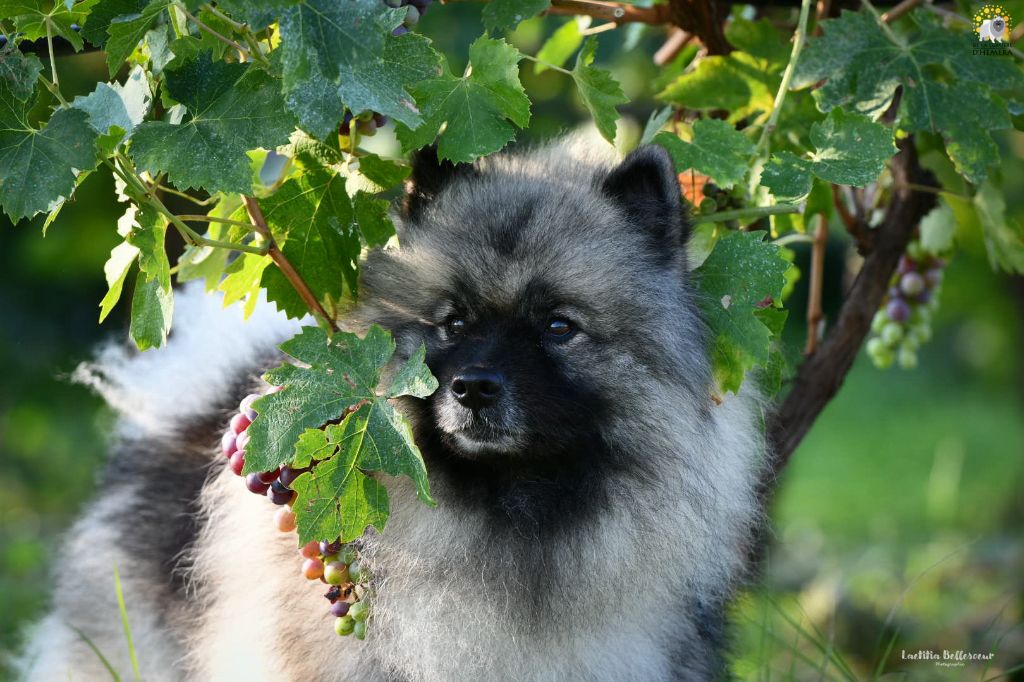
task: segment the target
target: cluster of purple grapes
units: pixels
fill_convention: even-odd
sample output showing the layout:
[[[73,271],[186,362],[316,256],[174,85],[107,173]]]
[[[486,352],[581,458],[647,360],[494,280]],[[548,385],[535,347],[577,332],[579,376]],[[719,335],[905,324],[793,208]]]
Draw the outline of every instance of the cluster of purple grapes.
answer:
[[[896,362],[904,369],[911,369],[917,366],[917,352],[920,346],[932,337],[931,316],[938,306],[938,299],[946,261],[927,252],[915,241],[908,245],[906,253],[902,255],[882,307],[874,316],[871,327],[872,335],[865,348],[877,368],[886,369]]]
[[[386,116],[372,111],[364,112],[354,117],[351,111],[346,111],[345,115],[342,122],[339,127],[339,135],[346,137],[351,137],[353,126],[360,136],[372,136],[376,134],[377,129],[383,126],[389,120]]]
[[[392,35],[397,37],[409,32],[412,27],[416,25],[421,17],[426,11],[433,0],[383,0],[386,5],[393,8],[406,7],[407,11],[405,18],[402,23],[392,31]]]
[[[358,549],[355,543],[344,544],[336,539],[332,541],[311,541],[298,550],[304,560],[301,571],[308,580],[318,580],[330,586],[325,596],[331,603],[330,612],[335,618],[335,631],[342,636],[353,634],[360,640],[365,639],[369,612],[367,598],[371,573],[361,565]],[[295,468],[286,465],[273,471],[247,474],[244,483],[250,492],[265,496],[279,508],[274,515],[274,523],[280,532],[293,532],[296,528],[296,517],[292,507],[298,494],[290,487],[298,476],[315,465],[315,461],[311,467]],[[251,404],[262,395],[253,393],[248,395],[240,402],[238,414],[233,415],[221,441],[221,448],[233,473],[242,477],[245,460],[245,449],[249,441],[248,427],[258,416]],[[279,391],[283,387],[271,387],[267,393]]]

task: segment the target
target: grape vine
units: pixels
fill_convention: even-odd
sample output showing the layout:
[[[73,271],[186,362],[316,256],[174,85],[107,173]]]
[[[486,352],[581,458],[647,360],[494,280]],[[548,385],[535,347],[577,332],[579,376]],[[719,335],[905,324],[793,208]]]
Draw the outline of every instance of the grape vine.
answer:
[[[174,319],[174,283],[198,280],[250,314],[261,295],[291,318],[312,314],[318,323],[281,346],[293,361],[267,372],[268,393],[246,398],[223,436],[224,465],[277,507],[277,528],[297,535],[306,577],[326,582],[338,634],[365,637],[372,582],[358,561],[358,538],[370,527],[383,532],[388,516],[387,493],[375,474],[408,475],[423,503],[432,504],[425,467],[408,425],[391,403],[398,396],[425,397],[437,386],[418,353],[380,387],[395,343],[377,327],[361,338],[338,331],[338,321],[357,294],[361,254],[395,239],[389,201],[410,172],[404,156],[433,143],[441,159],[468,163],[502,149],[532,123],[534,102],[522,76],[525,67],[564,80],[600,137],[626,150],[639,141],[660,143],[670,151],[696,224],[689,254],[702,311],[710,328],[715,400],[725,399],[755,372],[766,391],[787,390],[765,422],[780,467],[837,389],[863,343],[878,366],[915,366],[945,266],[965,239],[983,243],[994,268],[1024,274],[1024,229],[1007,218],[1000,194],[998,134],[1023,124],[1024,76],[1014,47],[1005,56],[981,52],[970,19],[931,4],[908,0],[884,14],[866,0],[856,12],[829,3],[757,8],[711,0],[667,0],[646,6],[587,0],[493,0],[478,3],[479,34],[464,50],[443,54],[421,30],[423,16],[441,26],[456,7],[423,0],[21,0],[0,4],[0,207],[13,222],[36,219],[45,234],[93,173],[112,173],[125,212],[114,228],[121,239],[103,269],[109,291],[99,303],[101,322],[126,297],[132,338],[141,350],[163,346]],[[667,28],[664,46],[653,52],[660,74],[630,101],[598,49],[607,31],[631,31],[632,46]],[[845,230],[864,259],[837,319],[822,319],[820,298],[826,239]],[[56,53],[102,49],[111,78],[86,95],[66,97]],[[796,363],[783,345],[789,294],[800,275],[810,277],[806,358]],[[641,136],[623,133],[620,108],[654,109]],[[536,50],[526,48],[516,29],[527,21],[549,36]],[[813,242],[808,273],[795,266],[794,244]],[[398,141],[384,155],[367,144],[381,129]],[[167,232],[178,233],[187,247],[172,263]],[[186,214],[169,209],[183,201],[195,206]]]

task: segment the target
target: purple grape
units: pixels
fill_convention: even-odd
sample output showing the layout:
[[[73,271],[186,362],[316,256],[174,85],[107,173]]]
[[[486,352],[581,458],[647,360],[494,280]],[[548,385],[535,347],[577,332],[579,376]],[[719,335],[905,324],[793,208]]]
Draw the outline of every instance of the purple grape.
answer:
[[[269,488],[269,484],[263,483],[260,479],[259,474],[255,473],[251,473],[246,476],[246,487],[252,493],[261,495],[265,494]]]
[[[342,545],[339,539],[332,542],[322,541],[321,540],[320,547],[321,554],[328,556],[336,555],[341,551]]]
[[[890,300],[886,307],[886,313],[890,320],[897,322],[906,322],[910,315],[910,306],[901,298],[895,298]]]
[[[341,586],[331,586],[325,594],[325,598],[332,602],[332,603],[338,600],[341,596]]]
[[[897,274],[902,275],[916,270],[916,263],[908,256],[904,254],[900,258],[898,265]]]
[[[285,487],[278,481],[274,481],[269,487],[266,493],[271,502],[276,505],[281,506],[290,502],[294,493],[289,489]]]
[[[261,397],[259,394],[248,394],[241,402],[239,406],[239,412],[243,414],[248,418],[250,422],[256,419],[257,413],[252,407],[252,403],[256,400]]]
[[[409,33],[409,28],[404,25],[400,25],[392,30],[392,37],[398,37],[403,35]]]
[[[375,112],[373,115],[373,119],[375,123],[378,127],[385,125],[388,120],[386,116]]]
[[[934,287],[942,282],[944,275],[944,271],[939,267],[933,267],[926,272],[925,277],[926,281],[930,287]]]
[[[347,602],[339,600],[333,603],[330,608],[330,611],[333,616],[342,617],[348,614],[350,606]]]
[[[300,468],[296,469],[286,465],[281,468],[279,476],[279,480],[287,487],[291,487],[295,480],[300,475],[309,470],[306,468]]]
[[[237,449],[245,449],[249,441],[250,437],[248,430],[245,430],[235,436]]]
[[[917,303],[923,304],[927,304],[931,299],[933,295],[933,290],[925,288],[915,299]]]
[[[923,277],[918,272],[909,272],[901,276],[900,283],[900,288],[904,294],[910,297],[916,297],[925,289],[926,283]]]

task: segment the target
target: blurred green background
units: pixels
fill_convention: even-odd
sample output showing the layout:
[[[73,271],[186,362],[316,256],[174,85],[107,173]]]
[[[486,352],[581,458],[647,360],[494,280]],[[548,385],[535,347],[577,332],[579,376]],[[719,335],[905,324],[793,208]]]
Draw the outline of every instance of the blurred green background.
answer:
[[[1019,349],[1024,341],[1024,281],[991,272],[978,235],[962,232],[963,248],[949,267],[934,339],[922,349],[919,369],[877,371],[862,354],[837,399],[829,405],[783,474],[772,512],[774,527],[761,585],[746,592],[736,605],[732,671],[742,679],[865,679],[876,671],[926,679],[989,679],[1024,663],[1024,415],[1024,363]],[[105,291],[102,265],[118,239],[114,225],[121,212],[109,174],[99,171],[89,178],[43,239],[40,219],[13,226],[0,217],[0,501],[0,650],[15,650],[27,627],[53,598],[46,575],[52,570],[73,570],[73,558],[59,555],[59,536],[96,490],[95,473],[103,461],[113,419],[98,399],[66,378],[102,339],[125,339],[125,320],[119,309],[100,328],[96,308]],[[633,103],[624,107],[621,137],[634,139],[655,104],[651,98],[658,70],[649,58],[665,38],[662,30],[635,27],[602,34],[598,62],[610,66]],[[524,62],[522,78],[534,103],[534,122],[519,140],[540,140],[589,120],[565,77],[553,71],[538,75]],[[468,42],[479,35],[478,6],[434,6],[420,25],[461,72]],[[1010,215],[1024,220],[1024,133],[1000,134],[1001,169]],[[89,92],[107,74],[102,53],[59,56],[58,65],[66,97]],[[827,271],[825,311],[834,315],[848,274],[849,245],[838,223],[833,229]],[[997,653],[993,662],[952,667],[901,659],[901,652],[942,649]],[[513,38],[524,51],[534,54],[543,38],[567,19],[552,17],[523,24]],[[789,304],[792,309],[787,335],[794,349],[802,345],[805,292],[802,281]],[[798,263],[807,264],[806,248],[797,246]],[[386,129],[375,144],[390,148]]]

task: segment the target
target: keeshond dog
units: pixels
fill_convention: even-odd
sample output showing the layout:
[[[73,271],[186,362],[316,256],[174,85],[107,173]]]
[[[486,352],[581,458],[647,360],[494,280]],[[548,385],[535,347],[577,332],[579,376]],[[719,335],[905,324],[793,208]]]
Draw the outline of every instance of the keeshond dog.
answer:
[[[426,462],[436,509],[419,504],[407,479],[387,479],[392,513],[385,533],[367,532],[362,547],[376,580],[372,623],[365,642],[335,636],[321,583],[301,578],[294,535],[278,533],[271,520],[275,507],[247,491],[217,450],[228,416],[264,370],[282,361],[276,346],[299,329],[263,303],[249,322],[211,296],[189,288],[179,294],[175,329],[165,349],[140,354],[110,347],[80,372],[121,414],[116,448],[94,502],[71,532],[59,557],[52,609],[34,635],[22,664],[29,680],[98,680],[110,678],[94,647],[125,677],[132,670],[112,576],[117,566],[143,680],[580,681],[706,680],[723,674],[725,606],[740,579],[760,514],[755,489],[765,458],[760,406],[752,392],[714,401],[707,332],[699,314],[685,249],[689,231],[672,163],[663,148],[644,146],[617,164],[596,158],[580,143],[565,142],[456,167],[425,151],[415,161],[399,222],[400,246],[370,254],[363,267],[359,306],[345,324],[357,332],[376,322],[394,333],[399,363],[422,344],[440,387],[430,398],[402,402]]]

